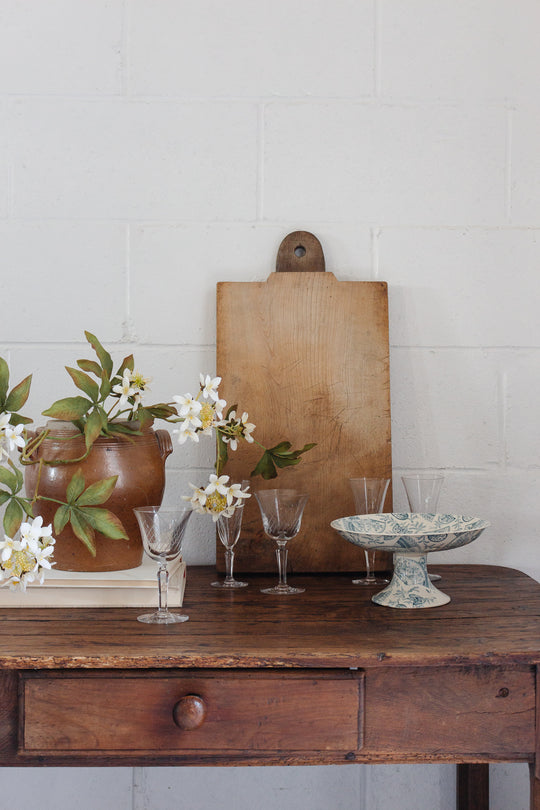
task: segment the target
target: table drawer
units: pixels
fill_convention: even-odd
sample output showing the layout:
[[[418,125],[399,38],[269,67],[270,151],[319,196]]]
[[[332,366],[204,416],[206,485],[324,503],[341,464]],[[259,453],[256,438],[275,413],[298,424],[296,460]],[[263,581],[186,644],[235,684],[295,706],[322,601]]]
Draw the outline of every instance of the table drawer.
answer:
[[[419,755],[492,755],[496,758],[515,759],[533,755],[535,748],[535,673],[532,667],[471,666],[463,667],[392,668],[369,671],[366,684],[365,752],[394,756]]]
[[[297,672],[222,671],[188,672],[58,673],[25,673],[21,674],[19,748],[20,754],[136,752],[146,753],[219,752],[358,751],[362,744],[363,700],[363,674],[357,672],[323,671]]]

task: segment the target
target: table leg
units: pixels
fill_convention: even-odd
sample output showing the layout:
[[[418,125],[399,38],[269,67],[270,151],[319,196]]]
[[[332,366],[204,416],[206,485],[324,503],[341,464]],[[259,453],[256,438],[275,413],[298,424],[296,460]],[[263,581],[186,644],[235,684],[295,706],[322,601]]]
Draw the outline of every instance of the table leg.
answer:
[[[530,801],[530,810],[540,810],[540,777],[535,772],[535,763],[529,763],[530,775],[530,786],[531,790]]]
[[[456,810],[489,810],[489,764],[468,764],[459,764],[457,767],[457,793]],[[533,810],[538,810],[535,806]]]

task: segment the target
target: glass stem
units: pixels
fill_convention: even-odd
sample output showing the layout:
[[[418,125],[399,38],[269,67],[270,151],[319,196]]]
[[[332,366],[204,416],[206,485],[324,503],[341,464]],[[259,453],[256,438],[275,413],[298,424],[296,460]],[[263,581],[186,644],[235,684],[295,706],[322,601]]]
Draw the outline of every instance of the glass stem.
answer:
[[[286,545],[287,541],[279,540],[277,541],[276,555],[278,564],[279,578],[279,586],[287,586],[287,562],[288,550]]]
[[[167,599],[168,595],[168,572],[166,564],[160,564],[157,575],[158,579],[158,613],[167,613],[168,611]]]
[[[225,562],[225,570],[226,574],[225,578],[225,582],[233,582],[233,573],[234,553],[231,549],[226,549],[224,554]]]
[[[369,582],[375,581],[375,577],[373,572],[375,563],[375,551],[365,549],[366,569],[366,575],[365,580]]]

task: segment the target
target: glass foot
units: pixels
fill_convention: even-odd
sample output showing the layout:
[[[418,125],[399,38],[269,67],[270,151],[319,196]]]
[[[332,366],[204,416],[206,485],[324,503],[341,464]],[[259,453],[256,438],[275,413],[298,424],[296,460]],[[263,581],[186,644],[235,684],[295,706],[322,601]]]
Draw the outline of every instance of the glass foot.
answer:
[[[363,578],[353,579],[352,582],[355,585],[362,585],[366,586],[379,585],[384,585],[389,583],[390,581],[389,579],[382,577],[365,577]]]
[[[230,580],[216,581],[211,583],[211,587],[226,589],[235,589],[244,587],[249,586],[247,582],[240,581],[234,579]]]
[[[156,624],[166,624],[179,623],[187,621],[190,618],[186,615],[171,613],[167,611],[160,612],[156,612],[148,614],[144,614],[137,617],[138,622]]]
[[[286,595],[289,594],[296,594],[305,592],[305,588],[294,587],[286,585],[278,585],[270,588],[261,589],[261,593],[270,594]]]

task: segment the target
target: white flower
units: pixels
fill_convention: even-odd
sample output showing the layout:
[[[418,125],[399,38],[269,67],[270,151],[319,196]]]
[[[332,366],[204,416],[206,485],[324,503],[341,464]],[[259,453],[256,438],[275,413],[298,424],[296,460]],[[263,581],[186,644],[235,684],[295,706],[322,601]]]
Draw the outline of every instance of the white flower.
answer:
[[[205,377],[201,372],[200,377],[200,385],[203,396],[206,399],[211,399],[217,403],[218,401],[218,387],[221,382],[221,377],[212,378],[207,374]]]
[[[44,568],[51,569],[52,565],[48,558],[54,552],[54,548],[52,544],[37,549],[35,553],[36,562],[36,566],[40,568]]]
[[[0,558],[2,563],[9,560],[13,552],[20,551],[23,547],[20,541],[18,541],[5,535],[4,536],[4,540],[0,541],[0,545],[1,553]]]
[[[173,399],[179,406],[178,413],[180,417],[187,417],[198,416],[202,408],[202,404],[192,397],[188,392],[187,394],[174,396]]]
[[[226,485],[229,480],[229,476],[225,475],[219,476],[219,477],[214,474],[210,474],[209,483],[206,487],[205,490],[206,495],[209,495],[215,492],[217,492],[222,495],[227,496],[230,488]]]
[[[204,514],[205,510],[204,508],[206,504],[206,493],[203,489],[196,486],[190,483],[189,485],[193,490],[192,496],[183,496],[183,500],[187,501],[191,504],[192,508],[200,514]]]
[[[217,399],[214,406],[217,420],[223,420],[223,411],[226,407],[227,403],[226,401],[221,399]]]
[[[235,505],[239,505],[242,503],[242,499],[245,499],[251,497],[251,493],[247,492],[247,490],[242,490],[241,487],[242,485],[237,483],[230,486],[229,491],[230,495],[237,501]]]
[[[132,387],[132,382],[131,371],[127,368],[123,371],[122,382],[112,387],[112,392],[120,396],[119,407],[122,408],[128,404],[129,398],[134,396],[138,391],[137,387]]]
[[[199,442],[199,436],[196,428],[190,422],[186,421],[181,424],[181,427],[178,429],[173,431],[173,433],[178,435],[178,444],[182,445],[186,442],[188,438],[195,442]]]
[[[20,531],[22,547],[28,547],[35,555],[40,547],[38,541],[43,540],[54,543],[52,536],[52,527],[50,524],[43,528],[43,519],[40,515],[33,519],[31,524],[27,522],[23,522],[20,527]]]
[[[22,423],[16,426],[10,424],[10,413],[4,413],[0,415],[0,460],[4,455],[6,456],[17,447],[22,448],[27,444],[22,436],[23,427]],[[7,443],[8,449],[4,449]]]
[[[248,443],[252,443],[254,440],[251,434],[255,428],[255,424],[248,422],[248,415],[245,411],[242,415],[240,422],[242,426],[242,433],[243,437]]]

